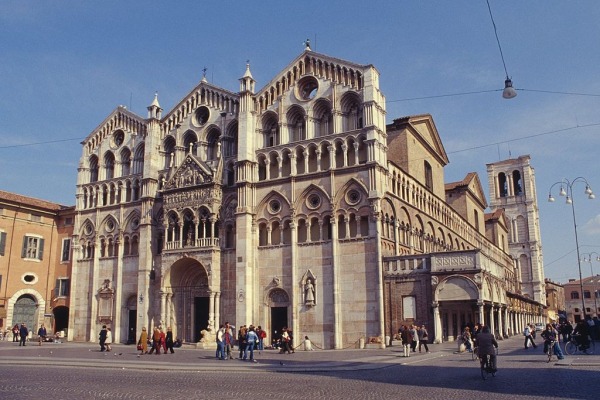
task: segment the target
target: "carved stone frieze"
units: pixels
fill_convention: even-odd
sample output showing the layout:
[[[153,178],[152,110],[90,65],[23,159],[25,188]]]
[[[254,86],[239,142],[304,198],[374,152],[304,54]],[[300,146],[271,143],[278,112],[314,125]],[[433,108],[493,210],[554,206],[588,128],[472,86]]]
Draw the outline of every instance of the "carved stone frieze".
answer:
[[[212,170],[209,168],[202,168],[196,160],[192,157],[188,155],[176,171],[174,175],[165,183],[164,190],[194,186],[206,183],[210,183],[213,182]]]

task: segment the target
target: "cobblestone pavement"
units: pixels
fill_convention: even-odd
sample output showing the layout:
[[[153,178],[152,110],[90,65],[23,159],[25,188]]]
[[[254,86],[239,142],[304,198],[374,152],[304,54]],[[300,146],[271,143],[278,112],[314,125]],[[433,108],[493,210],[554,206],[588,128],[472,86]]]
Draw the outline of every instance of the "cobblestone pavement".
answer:
[[[20,348],[9,342],[0,342],[0,399],[91,399],[100,398],[133,399],[201,399],[255,397],[285,399],[386,399],[417,396],[429,399],[463,399],[483,396],[487,399],[597,399],[600,355],[569,357],[559,363],[547,363],[540,349],[523,351],[521,337],[500,341],[499,370],[497,376],[482,380],[477,362],[472,360],[469,353],[455,354],[453,344],[432,345],[432,353],[413,354],[410,358],[401,357],[401,348],[395,347],[379,350],[298,351],[294,354],[278,354],[274,351],[265,351],[257,355],[258,363],[251,363],[237,360],[215,361],[213,350],[180,349],[174,354],[137,356],[133,346],[115,345],[112,354],[100,353],[95,345],[78,343],[35,345]]]

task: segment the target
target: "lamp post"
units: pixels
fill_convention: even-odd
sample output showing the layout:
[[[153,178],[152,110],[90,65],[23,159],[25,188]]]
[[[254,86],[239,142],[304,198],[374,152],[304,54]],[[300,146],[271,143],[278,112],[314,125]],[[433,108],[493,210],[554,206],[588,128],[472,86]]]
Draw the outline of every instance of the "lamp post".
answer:
[[[592,263],[593,259],[592,256],[596,254],[596,261],[600,261],[600,254],[596,252],[593,252],[582,255],[584,256],[583,261],[587,261],[590,263],[590,267],[592,282],[591,280],[594,296],[594,313],[598,316],[597,296],[596,281],[594,280],[595,276],[594,276]]]
[[[570,204],[572,209],[573,224],[575,237],[575,242],[576,246],[578,267],[580,282],[581,295],[583,319],[585,319],[586,314],[584,298],[584,293],[582,276],[581,265],[581,261],[579,249],[577,228],[575,206],[573,196],[573,186],[580,181],[585,183],[585,193],[588,197],[588,199],[594,199],[595,196],[587,180],[582,177],[578,177],[570,181],[566,178],[561,181],[555,183],[550,187],[548,201],[553,203],[555,199],[552,195],[552,190],[556,185],[560,185],[559,196],[566,196],[566,204]]]

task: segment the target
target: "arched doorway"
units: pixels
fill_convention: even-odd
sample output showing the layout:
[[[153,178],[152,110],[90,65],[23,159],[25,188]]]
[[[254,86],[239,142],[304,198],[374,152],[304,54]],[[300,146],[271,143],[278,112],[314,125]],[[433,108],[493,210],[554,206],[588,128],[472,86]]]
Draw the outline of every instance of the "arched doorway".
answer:
[[[17,300],[14,305],[13,312],[13,317],[11,326],[24,323],[30,330],[34,330],[37,325],[37,305],[36,301],[32,296],[28,295],[21,295]]]
[[[289,326],[288,310],[289,306],[289,297],[286,291],[280,288],[274,288],[269,294],[268,299],[270,310],[270,331],[272,340],[278,338],[282,331],[282,328]]]
[[[201,338],[201,331],[209,326],[210,313],[209,309],[211,292],[209,285],[208,275],[204,266],[197,260],[190,258],[182,258],[173,264],[166,275],[164,283],[164,292],[171,294],[165,304],[166,310],[162,310],[165,320],[165,324],[172,327],[175,336],[186,342],[198,342]]]
[[[454,341],[462,332],[462,328],[466,325],[475,323],[478,319],[478,309],[477,302],[479,298],[479,291],[476,284],[471,280],[463,276],[451,276],[441,282],[436,289],[434,301],[438,302],[440,309],[442,336],[442,340],[447,341]]]
[[[128,327],[127,340],[127,344],[131,344],[136,343],[137,316],[137,299],[135,295],[134,296],[130,296],[127,302],[128,318]]]

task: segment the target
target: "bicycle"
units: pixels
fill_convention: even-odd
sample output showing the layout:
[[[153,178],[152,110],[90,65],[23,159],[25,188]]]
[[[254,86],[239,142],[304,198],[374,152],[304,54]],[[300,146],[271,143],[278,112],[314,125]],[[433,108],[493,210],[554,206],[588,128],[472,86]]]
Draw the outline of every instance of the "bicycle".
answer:
[[[569,355],[573,355],[579,352],[585,354],[590,355],[594,354],[595,349],[595,345],[593,340],[588,337],[588,345],[586,346],[580,344],[577,340],[577,336],[572,335],[570,341],[565,344],[565,353]]]
[[[483,355],[479,357],[480,361],[480,370],[482,379],[485,380],[487,379],[487,375],[491,374],[493,378],[494,377],[495,377],[497,370],[496,368],[493,368],[492,360],[491,355],[487,354],[488,355]],[[497,349],[496,351],[496,357],[497,355]]]

